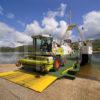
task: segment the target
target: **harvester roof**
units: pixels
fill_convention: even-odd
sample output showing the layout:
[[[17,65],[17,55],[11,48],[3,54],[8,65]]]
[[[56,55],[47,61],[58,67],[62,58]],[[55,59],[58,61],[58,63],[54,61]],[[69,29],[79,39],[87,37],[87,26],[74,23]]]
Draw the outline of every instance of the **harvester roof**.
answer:
[[[34,35],[30,37],[34,38],[52,38],[52,36],[50,35]]]

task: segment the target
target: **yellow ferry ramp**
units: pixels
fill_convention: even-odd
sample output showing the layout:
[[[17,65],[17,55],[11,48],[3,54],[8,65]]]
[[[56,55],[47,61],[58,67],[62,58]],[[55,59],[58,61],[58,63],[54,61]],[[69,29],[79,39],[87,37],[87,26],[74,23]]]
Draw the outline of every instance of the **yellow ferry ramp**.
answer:
[[[33,80],[33,78],[28,80],[23,81],[25,82],[21,81],[21,84],[25,83],[24,86],[25,84],[27,88],[28,87],[36,91],[41,92],[45,89],[57,79],[57,77],[50,75],[44,75],[46,76],[41,76],[38,78],[35,77]]]
[[[51,75],[45,74],[47,75],[42,75],[35,73],[28,73],[23,71],[17,70],[18,71],[8,72],[0,73],[0,77],[1,77],[15,83],[28,88],[32,89],[36,91],[41,92],[45,89],[58,78],[56,77]],[[35,77],[38,75],[39,75],[39,77]]]
[[[11,72],[0,72],[0,77],[2,77],[8,75],[15,73],[14,71],[9,71]]]

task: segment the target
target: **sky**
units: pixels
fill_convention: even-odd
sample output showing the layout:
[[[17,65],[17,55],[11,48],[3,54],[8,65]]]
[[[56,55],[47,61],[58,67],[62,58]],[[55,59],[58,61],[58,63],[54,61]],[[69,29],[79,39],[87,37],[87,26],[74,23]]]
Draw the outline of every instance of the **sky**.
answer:
[[[26,44],[30,44],[32,41],[31,37],[32,35],[45,34],[52,34],[52,36],[56,39],[60,40],[64,38],[65,36],[66,35],[66,38],[70,38],[75,41],[77,39],[78,35],[77,31],[76,30],[72,31],[70,31],[66,34],[66,30],[70,22],[71,23],[77,24],[78,28],[79,27],[82,32],[82,35],[84,32],[84,37],[87,39],[93,39],[100,38],[100,0],[0,0],[0,46],[7,46],[14,47]],[[69,21],[69,17],[67,16],[71,16],[71,22]],[[82,30],[81,29],[81,27],[84,27],[84,30]]]

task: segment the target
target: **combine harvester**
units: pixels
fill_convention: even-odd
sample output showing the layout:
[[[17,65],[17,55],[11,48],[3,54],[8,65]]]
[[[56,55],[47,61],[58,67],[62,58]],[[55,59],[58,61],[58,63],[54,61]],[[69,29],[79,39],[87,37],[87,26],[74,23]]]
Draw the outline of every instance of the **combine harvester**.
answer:
[[[32,54],[26,57],[19,60],[16,64],[16,66],[20,67],[20,66],[22,67],[18,70],[10,72],[0,73],[0,77],[4,78],[20,85],[27,87],[36,91],[41,92],[46,88],[52,83],[56,80],[63,77],[69,77],[74,79],[75,77],[75,75],[74,75],[80,68],[80,64],[79,59],[74,55],[79,55],[75,53],[76,51],[72,50],[71,43],[71,41],[69,40],[63,40],[62,42],[58,43],[55,41],[54,41],[52,36],[48,35],[38,35],[36,36],[32,36],[33,40],[33,46],[34,50]],[[69,26],[67,30],[68,31],[72,29],[73,27],[74,26]],[[31,71],[28,70],[31,69]],[[78,50],[77,52],[78,53]]]

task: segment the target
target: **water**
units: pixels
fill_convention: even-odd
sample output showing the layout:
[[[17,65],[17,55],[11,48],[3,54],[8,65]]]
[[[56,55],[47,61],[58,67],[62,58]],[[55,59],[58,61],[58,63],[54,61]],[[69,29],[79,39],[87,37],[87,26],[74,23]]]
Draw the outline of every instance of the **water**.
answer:
[[[100,81],[100,54],[99,53],[97,54],[93,54],[91,63],[89,64],[87,64],[83,66],[81,66],[80,70],[77,74],[77,76],[83,78],[87,78]]]
[[[11,64],[16,63],[17,60],[28,55],[28,53],[26,52],[22,53],[16,52],[7,52],[5,53],[0,53],[0,64]]]
[[[79,72],[77,73],[77,77],[86,78],[92,79],[95,80],[99,80],[100,82],[100,53],[96,53],[98,54],[93,54],[91,64],[87,64],[87,65],[81,67]],[[0,53],[0,64],[7,64],[8,63],[9,64],[16,63],[17,60],[24,57],[28,55],[28,53],[26,52],[22,53],[16,52],[9,52],[5,53]]]

